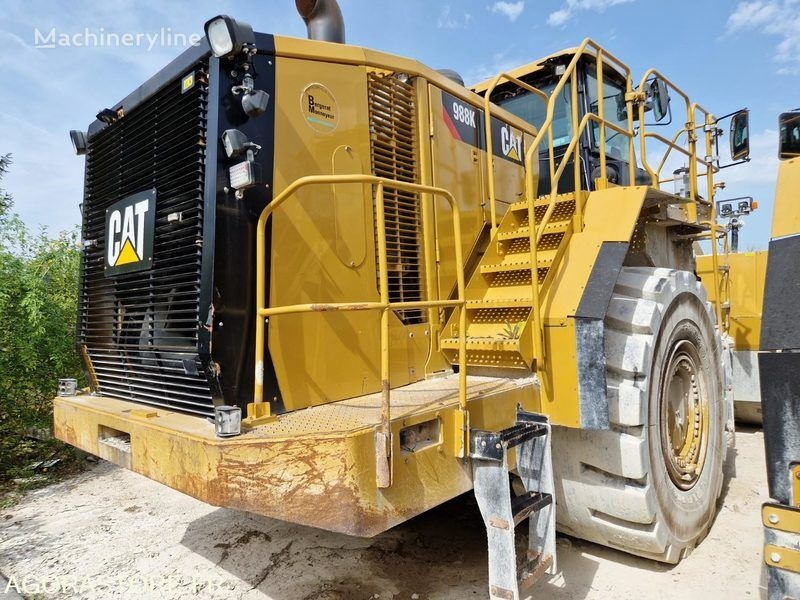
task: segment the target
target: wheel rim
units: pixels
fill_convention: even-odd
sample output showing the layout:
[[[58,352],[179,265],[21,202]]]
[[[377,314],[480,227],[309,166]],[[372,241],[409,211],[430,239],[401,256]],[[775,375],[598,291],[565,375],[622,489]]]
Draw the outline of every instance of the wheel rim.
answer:
[[[672,347],[662,381],[660,393],[661,429],[660,433],[662,454],[671,479],[678,488],[687,490],[694,486],[701,475],[707,447],[708,429],[708,412],[707,389],[702,365],[696,345],[688,340],[680,340]]]

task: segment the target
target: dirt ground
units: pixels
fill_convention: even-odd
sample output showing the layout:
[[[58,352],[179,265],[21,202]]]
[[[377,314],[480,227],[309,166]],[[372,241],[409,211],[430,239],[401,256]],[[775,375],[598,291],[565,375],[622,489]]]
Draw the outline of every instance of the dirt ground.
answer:
[[[291,600],[428,599],[460,600],[487,597],[485,536],[476,505],[467,494],[371,540],[352,538],[225,509],[215,508],[103,461],[92,469],[70,480],[33,492],[14,508],[0,513],[0,573],[27,598],[215,598]],[[539,582],[531,591],[532,597],[560,600],[657,598],[661,600],[756,598],[760,596],[761,548],[760,503],[766,499],[762,433],[756,429],[737,432],[736,465],[730,472],[716,522],[706,540],[681,564],[671,567],[568,537],[559,537],[559,575]]]

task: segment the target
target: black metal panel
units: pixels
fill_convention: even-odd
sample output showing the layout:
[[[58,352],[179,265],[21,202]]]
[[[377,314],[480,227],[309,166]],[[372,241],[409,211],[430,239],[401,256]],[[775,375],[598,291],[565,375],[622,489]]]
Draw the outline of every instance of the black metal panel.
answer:
[[[199,300],[202,239],[208,81],[207,63],[203,62],[190,66],[168,85],[163,85],[132,108],[115,123],[94,132],[89,141],[83,211],[83,250],[79,312],[79,343],[86,348],[102,394],[197,414],[213,414],[213,405],[207,382],[202,374],[198,351]],[[148,189],[156,189],[156,209],[152,269],[106,277],[104,271],[106,247],[105,210],[118,200]],[[196,84],[184,94],[180,78],[194,71]]]
[[[117,105],[125,115],[114,124],[92,123],[86,170],[83,237],[88,244],[82,258],[79,310],[79,344],[86,349],[102,394],[198,415],[212,415],[215,403],[245,405],[252,400],[255,302],[255,226],[261,210],[272,198],[275,110],[272,100],[266,114],[249,120],[231,89],[242,82],[244,71],[240,56],[232,60],[209,57],[207,43],[188,50]],[[156,189],[157,207],[152,270],[103,278],[104,209],[122,197],[145,189]],[[238,200],[228,186],[228,168],[240,159],[228,159],[221,147],[220,132],[235,126],[262,147],[255,160],[261,165],[262,182]],[[274,41],[270,34],[256,34],[258,50],[249,71],[255,78],[257,88],[267,91],[274,101],[275,68]],[[265,364],[265,394],[282,409],[272,364]],[[195,72],[198,83],[183,94],[180,84],[183,76]],[[180,221],[166,219],[179,213]]]
[[[800,349],[800,285],[800,234],[794,236],[773,240],[769,244],[762,323],[760,342],[762,350]]]
[[[167,86],[172,84],[175,80],[192,69],[194,65],[207,61],[210,54],[210,49],[207,41],[204,37],[197,45],[189,48],[121,101],[113,106],[114,111],[121,108],[127,113],[131,111]],[[96,119],[88,128],[89,138],[109,125]],[[99,105],[96,109],[102,109]]]
[[[760,376],[764,436],[770,497],[784,504],[792,504],[792,483],[790,464],[797,461],[800,456],[800,352],[758,352]]]
[[[580,317],[598,319],[604,319],[621,269],[630,245],[626,242],[604,242],[601,247],[584,291],[575,316]]]
[[[622,242],[603,242],[599,252],[575,315],[576,345],[576,355],[578,366],[578,379],[581,427],[588,429],[608,429],[610,425],[608,406],[605,361],[605,332],[604,321],[616,283],[630,244]]]
[[[206,316],[207,331],[201,337],[201,352],[214,396],[228,404],[243,407],[253,401],[255,349],[256,250],[256,225],[262,209],[272,200],[272,186],[275,144],[275,76],[278,65],[274,55],[274,40],[270,34],[257,34],[258,53],[249,72],[254,76],[256,88],[267,92],[270,96],[267,112],[257,117],[247,118],[241,107],[241,97],[230,92],[233,87],[241,84],[243,68],[227,59],[220,60],[218,70],[213,73],[210,105],[216,109],[209,112],[209,164],[218,165],[215,173],[208,172],[206,187],[206,205],[216,207],[213,218],[206,225],[207,235],[215,244],[204,246],[207,258],[205,264],[210,272],[203,275],[204,283],[201,294],[201,313]],[[234,191],[225,189],[229,185],[228,168],[243,159],[228,159],[221,144],[221,133],[230,128],[236,128],[262,147],[254,159],[260,165],[262,180],[258,186],[245,190],[243,199],[236,198]],[[264,383],[264,398],[271,402],[273,411],[282,412],[282,401],[268,348],[265,348]],[[268,236],[265,279],[268,285],[271,248]]]

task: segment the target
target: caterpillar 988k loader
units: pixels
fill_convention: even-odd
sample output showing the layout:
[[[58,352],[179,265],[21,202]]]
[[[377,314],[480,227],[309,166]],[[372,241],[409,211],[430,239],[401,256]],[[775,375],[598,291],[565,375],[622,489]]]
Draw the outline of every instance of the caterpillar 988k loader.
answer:
[[[342,17],[334,1],[296,0],[312,40],[256,33],[246,24],[222,15],[206,23],[206,37],[116,105],[102,110],[86,132],[71,132],[78,152],[86,154],[79,345],[92,389],[55,398],[55,431],[58,438],[207,502],[358,536],[372,536],[469,490],[475,491],[488,534],[490,595],[517,599],[520,585],[555,567],[555,525],[576,536],[674,564],[702,538],[712,522],[732,416],[726,378],[726,350],[717,327],[720,306],[712,307],[696,276],[692,242],[715,230],[716,119],[655,69],[635,81],[629,67],[591,40],[468,89],[453,72],[438,72],[412,60],[344,44]],[[691,175],[681,195],[660,190],[666,157],[681,154]],[[671,113],[679,127],[674,139],[658,135],[649,125]],[[528,551],[516,561],[515,526],[528,519]],[[657,144],[662,148],[660,165],[651,164]]]

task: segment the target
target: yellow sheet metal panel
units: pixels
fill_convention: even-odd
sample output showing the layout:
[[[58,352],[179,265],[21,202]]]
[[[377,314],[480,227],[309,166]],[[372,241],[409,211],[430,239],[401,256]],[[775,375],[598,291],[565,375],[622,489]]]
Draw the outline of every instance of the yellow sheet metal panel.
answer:
[[[216,506],[223,506],[352,535],[372,536],[471,489],[472,481],[469,461],[457,460],[452,453],[458,398],[458,375],[421,382],[394,392],[397,402],[391,425],[393,436],[393,486],[379,491],[375,477],[374,432],[380,418],[380,393],[281,415],[277,420],[234,438],[216,439],[212,425],[195,417],[159,410],[154,418],[143,419],[130,416],[136,404],[111,398],[85,395],[54,400],[54,430],[57,438],[96,455],[100,454],[98,433],[103,427],[130,436],[130,450],[116,462],[150,478]],[[514,420],[517,405],[535,412],[539,407],[535,381],[531,378],[520,380],[485,377],[468,378],[469,407],[473,427],[498,430]],[[440,422],[441,438],[416,452],[400,446],[400,430],[426,421]]]
[[[305,187],[273,216],[270,283],[270,306],[310,303],[378,301],[371,189],[356,185]],[[281,150],[275,154],[274,188],[276,194],[299,177],[317,174],[369,173],[371,168],[367,84],[367,73],[363,67],[283,58],[277,58],[276,104],[279,108],[275,136]],[[379,313],[372,311],[359,312],[333,312],[272,316],[269,325],[269,346],[285,406],[291,410],[380,390]],[[428,348],[425,324],[406,326],[392,313],[390,322],[392,386],[400,386],[423,377]],[[330,115],[319,119],[307,109],[311,98]]]
[[[798,202],[798,190],[800,190],[800,157],[780,162],[779,167],[773,218],[771,238],[776,238],[800,233],[800,202]]]
[[[800,551],[792,548],[787,548],[769,544],[764,546],[764,557],[765,563],[769,566],[789,571],[795,573],[800,574]]]
[[[575,331],[573,319],[567,319],[562,326],[545,326],[544,337],[546,352],[546,367],[542,375],[540,395],[543,413],[549,416],[552,424],[570,427],[580,427],[580,416]]]
[[[431,131],[429,147],[432,164],[433,185],[450,190],[457,199],[461,212],[462,234],[462,246],[466,256],[471,252],[487,219],[483,204],[485,196],[485,184],[483,177],[485,165],[483,153],[469,141],[477,145],[479,131],[475,117],[478,109],[433,86],[429,86],[429,98]],[[438,261],[438,289],[440,299],[449,297],[455,285],[455,266],[453,254],[454,243],[452,221],[452,214],[445,199],[436,199],[435,204],[435,215],[437,238],[436,244]],[[450,117],[451,107],[445,106],[448,97],[463,107],[471,107],[472,115],[464,114],[465,123],[458,123],[460,130],[473,130],[473,140],[461,139]]]
[[[542,303],[544,324],[560,324],[567,317],[573,316],[579,304],[601,246],[603,242],[628,242],[631,238],[647,192],[645,187],[611,187],[605,190],[593,191],[588,195],[584,211],[584,231],[574,233],[563,257],[559,264],[553,280]]]
[[[790,507],[769,503],[762,505],[762,522],[765,527],[787,532],[800,534],[800,509],[794,507]]]
[[[759,350],[762,311],[768,251],[731,253],[727,260],[729,270],[727,275],[729,282],[728,288],[730,292],[730,328],[729,333],[733,339],[735,350]],[[709,254],[697,257],[697,273],[704,285],[710,301],[715,302],[719,294],[714,285],[712,258]],[[719,256],[720,265],[725,262],[724,258]],[[726,285],[724,276],[719,284]]]

